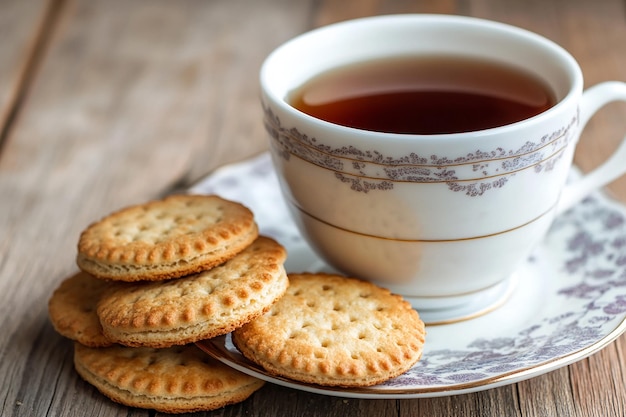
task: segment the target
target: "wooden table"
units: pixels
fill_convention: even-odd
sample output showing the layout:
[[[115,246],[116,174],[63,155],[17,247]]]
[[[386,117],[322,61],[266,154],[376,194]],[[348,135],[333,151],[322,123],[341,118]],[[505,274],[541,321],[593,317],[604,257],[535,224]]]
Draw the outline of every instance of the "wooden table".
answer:
[[[5,416],[149,416],[156,414],[113,404],[77,376],[72,366],[72,344],[55,333],[47,317],[47,299],[60,281],[77,270],[74,261],[77,236],[87,224],[117,208],[151,199],[190,184],[220,165],[246,158],[267,148],[258,101],[257,71],[263,58],[280,43],[311,28],[341,20],[376,14],[416,12],[461,14],[494,19],[533,30],[561,44],[579,60],[589,86],[608,79],[626,80],[626,5],[623,0],[428,0],[418,1],[244,0],[185,1],[151,0],[0,0],[0,415]],[[587,359],[527,381],[471,394],[438,398],[406,400],[356,400],[309,394],[269,384],[243,403],[205,414],[235,416],[303,415],[350,416],[626,416],[626,335],[621,338]],[[615,148],[626,130],[626,105],[618,104],[605,108],[585,129],[575,160],[584,171],[593,168]],[[626,202],[626,179],[620,179],[610,186],[617,198]]]

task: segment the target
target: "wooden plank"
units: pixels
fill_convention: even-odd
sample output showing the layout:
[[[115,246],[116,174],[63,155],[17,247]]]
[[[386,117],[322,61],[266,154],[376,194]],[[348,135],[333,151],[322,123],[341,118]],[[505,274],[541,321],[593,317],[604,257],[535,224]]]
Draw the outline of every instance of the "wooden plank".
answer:
[[[568,382],[569,372],[567,368],[561,368],[540,377],[524,381],[518,384],[517,389],[521,411],[521,415],[538,416],[548,416],[587,415],[585,414],[577,414],[576,406],[570,386]]]
[[[14,118],[21,99],[37,66],[36,58],[45,46],[45,42],[41,35],[47,31],[47,24],[50,19],[52,2],[47,0],[28,1],[12,0],[6,0],[0,2],[0,54],[0,148],[6,138],[10,125],[10,120]]]
[[[72,372],[72,345],[55,334],[47,319],[47,299],[58,283],[76,269],[74,260],[79,231],[100,216],[122,206],[155,197],[174,184],[194,178],[220,164],[249,156],[266,147],[256,84],[258,68],[263,57],[278,44],[306,28],[309,4],[286,1],[251,3],[244,1],[211,2],[199,1],[104,1],[78,0],[65,3],[51,37],[49,49],[2,152],[0,163],[0,320],[0,373],[7,382],[0,385],[0,415],[127,415],[129,410],[106,400]],[[32,26],[25,18],[20,23]]]
[[[570,368],[573,397],[581,415],[597,417],[603,417],[609,415],[622,416],[626,415],[626,399],[624,395],[617,397],[611,393],[616,390],[623,393],[626,389],[625,385],[626,377],[626,335],[622,335],[617,341],[586,360],[575,363]]]
[[[503,416],[509,417],[527,415],[521,413],[517,399],[517,394],[514,386],[508,386],[464,395],[421,399],[405,400],[399,401],[399,411],[398,415],[402,417],[421,416]]]
[[[319,3],[313,16],[313,24],[317,27],[345,20],[378,15],[387,14],[412,13],[437,13],[446,14],[459,13],[458,2],[451,0],[430,0],[417,2],[409,0],[399,1],[363,0],[365,1],[340,1],[326,0]]]

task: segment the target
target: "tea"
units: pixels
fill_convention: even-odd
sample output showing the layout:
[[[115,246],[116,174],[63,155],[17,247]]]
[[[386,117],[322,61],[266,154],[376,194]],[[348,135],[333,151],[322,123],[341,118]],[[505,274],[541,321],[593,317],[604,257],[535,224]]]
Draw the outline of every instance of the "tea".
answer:
[[[312,116],[337,124],[360,129],[392,133],[435,134],[455,133],[480,130],[506,125],[532,117],[548,109],[555,104],[556,98],[548,85],[536,76],[520,69],[497,62],[457,56],[409,56],[363,62],[333,69],[309,80],[289,95],[288,100],[293,107]]]

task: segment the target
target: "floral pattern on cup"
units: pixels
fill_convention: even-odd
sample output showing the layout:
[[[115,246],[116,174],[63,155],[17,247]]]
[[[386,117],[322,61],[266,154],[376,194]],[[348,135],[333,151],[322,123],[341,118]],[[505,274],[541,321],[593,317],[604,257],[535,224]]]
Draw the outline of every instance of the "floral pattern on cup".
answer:
[[[551,133],[543,135],[538,141],[527,141],[517,149],[505,149],[501,147],[490,150],[477,150],[468,154],[456,157],[436,155],[424,156],[414,152],[400,157],[391,157],[378,150],[360,149],[352,146],[335,148],[293,127],[289,128],[283,126],[278,116],[268,107],[264,107],[265,115],[264,121],[266,129],[272,139],[271,146],[283,159],[288,160],[292,155],[318,166],[335,172],[335,178],[349,185],[355,191],[367,193],[372,190],[392,190],[395,182],[445,183],[452,192],[463,192],[469,196],[479,196],[490,190],[505,186],[509,178],[521,170],[532,169],[537,173],[551,171],[563,156],[563,152],[574,139],[575,128],[578,124],[578,115],[574,116],[568,124]]]

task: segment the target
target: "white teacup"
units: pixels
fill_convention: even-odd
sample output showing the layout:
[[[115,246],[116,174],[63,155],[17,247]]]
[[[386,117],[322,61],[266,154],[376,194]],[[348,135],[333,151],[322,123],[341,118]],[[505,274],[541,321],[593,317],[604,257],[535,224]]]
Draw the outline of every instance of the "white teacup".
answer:
[[[393,15],[361,19],[331,25],[306,33],[282,45],[267,58],[261,70],[262,101],[266,127],[270,135],[272,158],[286,199],[297,225],[315,251],[333,267],[350,275],[373,281],[407,298],[418,310],[459,311],[471,314],[491,308],[510,290],[510,278],[546,233],[555,215],[574,204],[590,192],[622,174],[626,169],[626,155],[618,155],[576,183],[565,185],[581,130],[593,114],[609,101],[626,100],[626,83],[606,82],[584,92],[580,67],[569,53],[549,40],[519,28],[475,18],[438,15]],[[425,135],[382,133],[336,125],[310,116],[291,107],[287,99],[290,92],[321,72],[350,63],[376,58],[435,53],[459,54],[503,61],[525,69],[542,78],[556,94],[556,105],[534,117],[500,127],[464,133]]]

